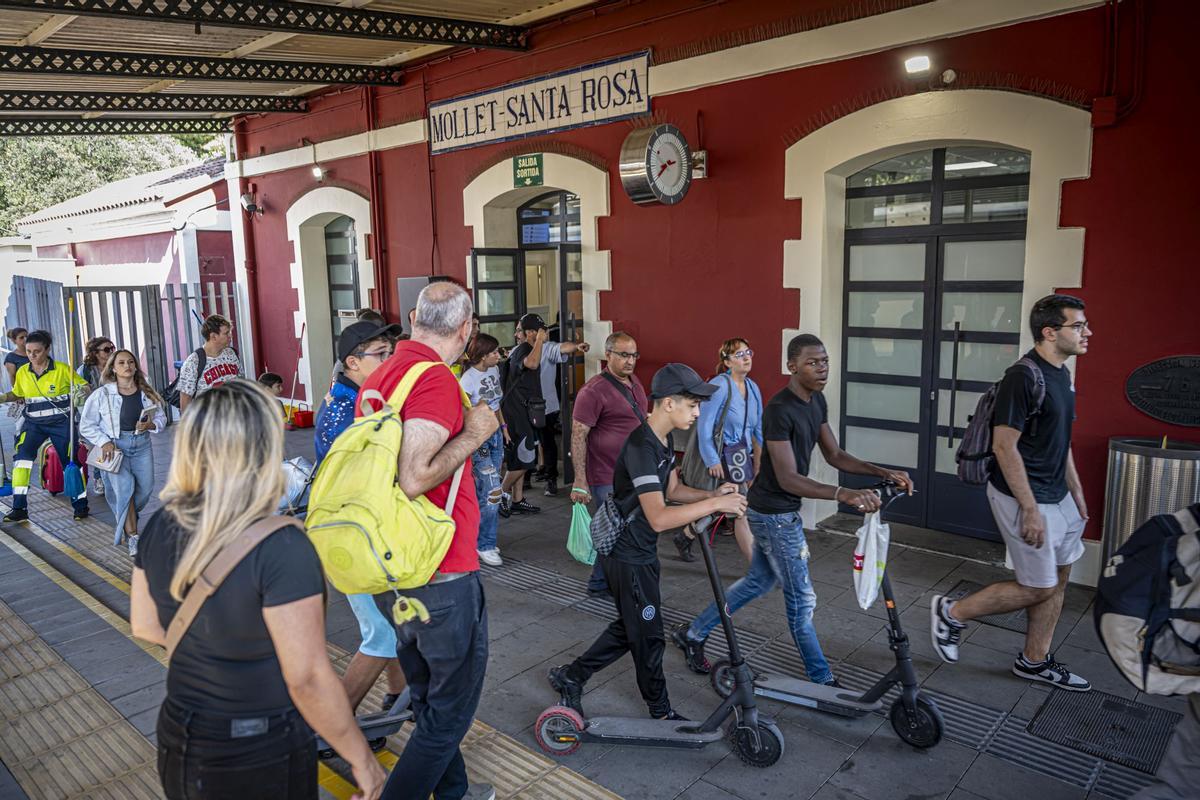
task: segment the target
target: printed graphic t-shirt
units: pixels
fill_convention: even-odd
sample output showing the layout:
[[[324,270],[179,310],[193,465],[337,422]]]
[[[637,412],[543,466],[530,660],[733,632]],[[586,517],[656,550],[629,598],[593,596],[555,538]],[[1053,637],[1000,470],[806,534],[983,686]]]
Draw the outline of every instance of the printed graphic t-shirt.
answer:
[[[197,354],[193,351],[184,362],[180,369],[178,387],[179,392],[194,397],[213,387],[224,383],[240,375],[241,371],[240,361],[235,351],[228,347],[215,357],[207,357],[203,373],[198,375],[199,361]]]
[[[460,381],[464,390],[474,404],[484,400],[494,412],[500,408],[502,392],[499,369],[496,365],[486,370],[479,370],[469,366],[463,370]]]

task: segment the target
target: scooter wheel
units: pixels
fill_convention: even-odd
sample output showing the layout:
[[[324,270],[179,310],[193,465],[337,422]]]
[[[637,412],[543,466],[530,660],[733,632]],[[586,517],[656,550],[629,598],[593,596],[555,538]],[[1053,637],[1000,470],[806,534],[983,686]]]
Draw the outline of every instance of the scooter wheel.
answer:
[[[326,749],[322,749],[318,751],[318,758],[321,760],[329,760],[339,756],[331,747]]]
[[[734,687],[734,677],[729,659],[722,659],[711,665],[710,676],[710,682],[716,693],[722,698],[727,698],[732,694]]]
[[[582,717],[574,710],[565,706],[552,706],[541,713],[535,725],[535,734],[539,745],[549,756],[562,757],[575,753],[582,743],[582,733],[586,724]]]
[[[374,739],[368,741],[368,745],[372,752],[378,752],[386,747],[387,743],[387,737],[382,737]]]
[[[891,707],[889,717],[894,730],[901,739],[914,747],[925,749],[935,746],[940,742],[944,729],[944,722],[941,712],[933,701],[920,695],[916,699],[914,712],[910,713],[905,707],[902,698],[897,698]]]
[[[755,738],[750,729],[743,727],[735,728],[732,735],[732,746],[740,759],[747,765],[759,768],[765,768],[774,765],[783,755],[785,746],[783,735],[774,722],[759,720],[758,725],[758,745],[756,750]]]

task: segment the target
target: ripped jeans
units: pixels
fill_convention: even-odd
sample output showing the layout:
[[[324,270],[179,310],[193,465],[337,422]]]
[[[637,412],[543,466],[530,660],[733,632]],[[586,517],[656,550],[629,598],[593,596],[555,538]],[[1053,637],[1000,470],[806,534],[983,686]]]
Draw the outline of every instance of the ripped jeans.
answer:
[[[501,466],[504,456],[504,445],[502,432],[497,430],[492,437],[477,449],[472,457],[472,469],[480,513],[480,518],[477,547],[480,552],[497,548],[497,536],[501,491]]]
[[[799,512],[779,514],[765,514],[747,510],[747,517],[755,545],[752,561],[747,574],[730,587],[727,593],[727,602],[731,615],[753,600],[770,592],[778,584],[782,585],[787,616],[793,638],[805,665],[808,678],[815,683],[824,683],[832,679],[833,675],[820,646],[812,620],[817,598],[808,571],[809,550]],[[693,641],[703,641],[721,622],[714,602],[692,622],[686,636]]]

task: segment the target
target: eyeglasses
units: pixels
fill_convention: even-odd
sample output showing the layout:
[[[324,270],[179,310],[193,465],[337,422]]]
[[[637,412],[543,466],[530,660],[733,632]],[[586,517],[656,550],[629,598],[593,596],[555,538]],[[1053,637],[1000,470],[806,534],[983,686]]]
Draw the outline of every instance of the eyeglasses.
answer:
[[[752,357],[754,353],[753,349],[747,348],[730,353],[726,358],[741,358]]]
[[[1050,326],[1056,329],[1070,328],[1074,330],[1077,334],[1081,334],[1085,330],[1091,330],[1089,321],[1081,321],[1069,324],[1061,324]]]
[[[111,352],[115,351],[115,345],[108,345],[97,348],[97,352]]]
[[[636,360],[640,358],[640,352],[634,352],[630,353],[621,351],[609,350],[608,353],[627,360]]]
[[[383,350],[368,352],[361,351],[353,353],[351,355],[359,358],[368,357],[376,358],[381,362],[387,359],[393,354],[393,350]]]

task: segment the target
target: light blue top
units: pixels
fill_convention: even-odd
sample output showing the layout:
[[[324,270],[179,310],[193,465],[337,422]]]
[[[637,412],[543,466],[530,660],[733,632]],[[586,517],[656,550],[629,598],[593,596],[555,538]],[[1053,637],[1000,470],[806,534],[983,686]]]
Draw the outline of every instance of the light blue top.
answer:
[[[748,447],[752,448],[754,443],[761,445],[763,440],[762,427],[763,404],[761,392],[755,383],[747,376],[745,380],[747,389],[746,398],[737,390],[732,378],[726,373],[715,377],[708,382],[717,387],[716,393],[709,399],[701,404],[697,427],[699,451],[705,465],[711,467],[720,464],[720,457],[713,444],[712,432],[716,425],[727,398],[732,388],[732,400],[726,415],[722,440],[727,444],[736,444],[744,439]]]

